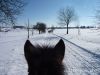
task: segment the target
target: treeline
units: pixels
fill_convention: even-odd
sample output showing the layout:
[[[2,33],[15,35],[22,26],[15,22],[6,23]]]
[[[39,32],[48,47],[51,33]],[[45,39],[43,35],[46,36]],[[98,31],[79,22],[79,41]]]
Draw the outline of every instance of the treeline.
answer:
[[[78,27],[67,27],[70,29],[80,28],[83,29],[92,28],[96,28],[93,26],[82,26]],[[54,29],[66,29],[66,27],[54,27]],[[50,27],[46,28],[49,29],[53,29]]]

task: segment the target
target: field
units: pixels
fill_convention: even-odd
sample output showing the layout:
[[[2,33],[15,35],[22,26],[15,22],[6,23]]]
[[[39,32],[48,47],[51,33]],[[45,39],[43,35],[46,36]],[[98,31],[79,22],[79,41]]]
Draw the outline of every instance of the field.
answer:
[[[32,35],[30,30],[30,40],[33,44],[37,44],[41,45],[45,44],[50,45],[55,45],[59,40],[61,38],[63,39],[66,46],[66,51],[64,61],[63,61],[65,65],[65,73],[68,73],[68,75],[100,75],[100,29],[80,29],[80,33],[78,35],[78,30],[76,29],[70,29],[68,35],[66,35],[66,29],[56,29],[55,31],[54,29],[53,35],[51,32],[50,34],[46,32],[45,34],[40,34],[39,36],[38,32],[34,31],[34,34]],[[24,44],[27,38],[27,31],[23,29],[24,30],[17,29],[16,30],[12,30],[8,32],[0,32],[0,75],[27,75],[27,65],[26,61],[24,57],[24,49],[23,51]]]

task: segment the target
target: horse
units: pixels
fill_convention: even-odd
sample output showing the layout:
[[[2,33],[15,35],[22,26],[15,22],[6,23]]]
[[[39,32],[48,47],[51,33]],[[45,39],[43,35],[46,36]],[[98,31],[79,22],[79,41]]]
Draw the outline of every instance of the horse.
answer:
[[[28,40],[27,39],[24,45],[24,54],[28,67],[28,75],[64,75],[64,70],[65,70],[63,62],[64,57],[65,53],[65,45],[63,40],[61,38],[58,43],[54,46],[48,46],[48,45],[46,46],[42,45],[43,46],[37,45],[35,46]]]

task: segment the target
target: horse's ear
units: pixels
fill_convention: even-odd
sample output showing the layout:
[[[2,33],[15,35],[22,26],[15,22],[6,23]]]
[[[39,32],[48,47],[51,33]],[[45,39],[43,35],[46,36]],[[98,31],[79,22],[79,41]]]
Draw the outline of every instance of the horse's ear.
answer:
[[[24,51],[27,52],[32,52],[35,48],[28,39],[27,41],[26,39],[26,42],[24,46]]]
[[[24,52],[26,59],[30,58],[32,54],[35,49],[35,47],[33,46],[29,40],[26,40],[24,47]]]
[[[59,62],[63,62],[62,61],[64,57],[65,51],[65,45],[63,40],[61,38],[60,40],[56,45],[54,49],[55,49],[56,53],[56,58]]]
[[[31,43],[29,40],[26,40],[24,47],[24,54],[27,61],[29,67],[30,67],[32,59],[33,51],[34,53],[35,48]],[[29,69],[28,70],[29,72]]]

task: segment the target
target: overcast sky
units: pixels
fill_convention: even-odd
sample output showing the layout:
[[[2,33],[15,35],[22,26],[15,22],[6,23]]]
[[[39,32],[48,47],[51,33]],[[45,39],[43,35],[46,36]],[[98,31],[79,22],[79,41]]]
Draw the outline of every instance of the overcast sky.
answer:
[[[53,25],[57,26],[59,21],[58,20],[58,13],[61,8],[65,8],[66,6],[70,6],[74,8],[75,10],[75,11],[79,17],[79,21],[80,25],[93,25],[94,23],[93,17],[97,8],[98,8],[100,4],[99,0],[29,0],[29,1],[27,0],[28,2],[27,6],[25,6],[25,9],[20,17],[18,17],[18,23],[22,25],[24,25],[27,21],[27,19],[29,19],[31,24],[33,24],[33,25],[37,23],[38,22],[43,22],[47,24],[48,26],[52,26]]]

